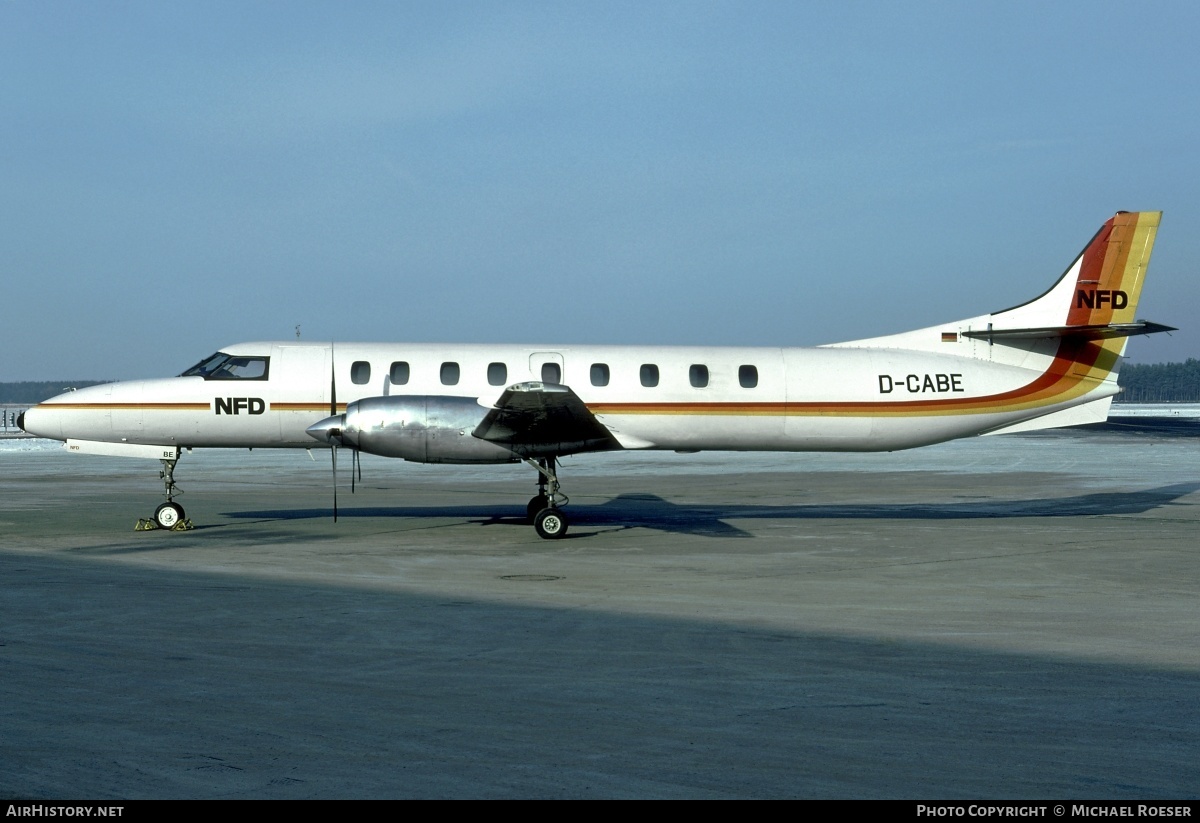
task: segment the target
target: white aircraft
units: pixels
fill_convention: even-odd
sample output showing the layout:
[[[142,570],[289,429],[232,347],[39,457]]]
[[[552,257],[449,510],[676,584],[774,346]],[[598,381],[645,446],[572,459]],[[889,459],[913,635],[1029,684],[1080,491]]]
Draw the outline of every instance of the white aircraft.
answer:
[[[336,481],[336,447],[418,462],[480,464],[525,461],[538,471],[538,490],[526,512],[541,537],[562,538],[569,527],[555,467],[559,457],[584,452],[621,449],[772,451],[893,451],[974,435],[1024,431],[1104,421],[1117,387],[1117,370],[1129,336],[1173,329],[1134,319],[1161,212],[1121,212],[1108,220],[1053,287],[1040,297],[1011,309],[890,336],[810,348],[467,345],[268,342],[230,345],[174,378],[104,384],[59,395],[25,412],[19,424],[31,434],[64,441],[69,451],[160,459],[167,501],[153,515],[158,527],[174,528],[185,516],[175,500],[174,468],[184,448],[332,448]]]

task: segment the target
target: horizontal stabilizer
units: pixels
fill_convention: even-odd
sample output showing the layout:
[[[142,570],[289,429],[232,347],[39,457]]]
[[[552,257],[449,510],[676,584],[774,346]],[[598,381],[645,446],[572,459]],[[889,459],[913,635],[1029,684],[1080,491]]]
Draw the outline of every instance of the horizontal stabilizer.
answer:
[[[1060,338],[1109,339],[1175,331],[1178,328],[1146,321],[1139,321],[1131,323],[1120,323],[1091,325],[1012,329],[992,329],[960,332],[961,336],[993,342],[1019,341]]]

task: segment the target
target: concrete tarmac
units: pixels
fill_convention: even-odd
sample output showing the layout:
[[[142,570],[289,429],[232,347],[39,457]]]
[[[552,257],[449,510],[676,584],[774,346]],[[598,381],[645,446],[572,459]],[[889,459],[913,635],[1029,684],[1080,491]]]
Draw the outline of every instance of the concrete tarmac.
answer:
[[[119,470],[64,477],[6,467],[0,493],[0,796],[47,799],[536,797],[839,798],[1194,798],[1200,795],[1200,614],[1196,602],[1199,483],[1116,480],[1043,471],[748,473],[565,477],[573,522],[566,540],[540,541],[521,517],[533,482],[401,483],[369,477],[353,497],[342,488],[340,522],[332,523],[325,474],[209,477],[189,484],[186,461],[179,465],[192,532],[133,532],[133,523],[157,504],[152,464],[124,461]]]

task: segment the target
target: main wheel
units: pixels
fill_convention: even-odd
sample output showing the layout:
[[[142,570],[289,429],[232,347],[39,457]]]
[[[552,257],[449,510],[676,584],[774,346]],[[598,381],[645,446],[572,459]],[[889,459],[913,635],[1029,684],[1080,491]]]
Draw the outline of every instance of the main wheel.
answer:
[[[154,514],[154,521],[160,528],[169,530],[174,528],[177,523],[183,520],[185,515],[184,510],[180,505],[172,502],[168,502],[160,505],[156,510]]]
[[[566,535],[568,528],[568,520],[561,510],[554,508],[544,508],[534,518],[534,526],[537,533],[542,539],[559,539]]]
[[[527,518],[528,522],[533,523],[538,513],[547,508],[549,504],[548,498],[544,495],[539,494],[530,500],[527,506]]]

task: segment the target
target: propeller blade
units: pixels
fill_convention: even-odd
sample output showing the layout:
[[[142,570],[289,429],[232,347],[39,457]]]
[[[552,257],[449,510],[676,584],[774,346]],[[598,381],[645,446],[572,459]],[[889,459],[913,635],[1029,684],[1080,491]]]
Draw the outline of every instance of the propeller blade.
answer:
[[[331,363],[330,414],[331,417],[337,415],[336,388],[336,376],[334,350],[334,344],[331,342]]]
[[[337,444],[334,440],[330,439],[332,469],[333,475],[333,517],[335,524],[338,519],[337,490]],[[335,417],[337,413],[336,390],[336,365],[334,345],[331,341],[331,376],[330,399],[330,418]]]

